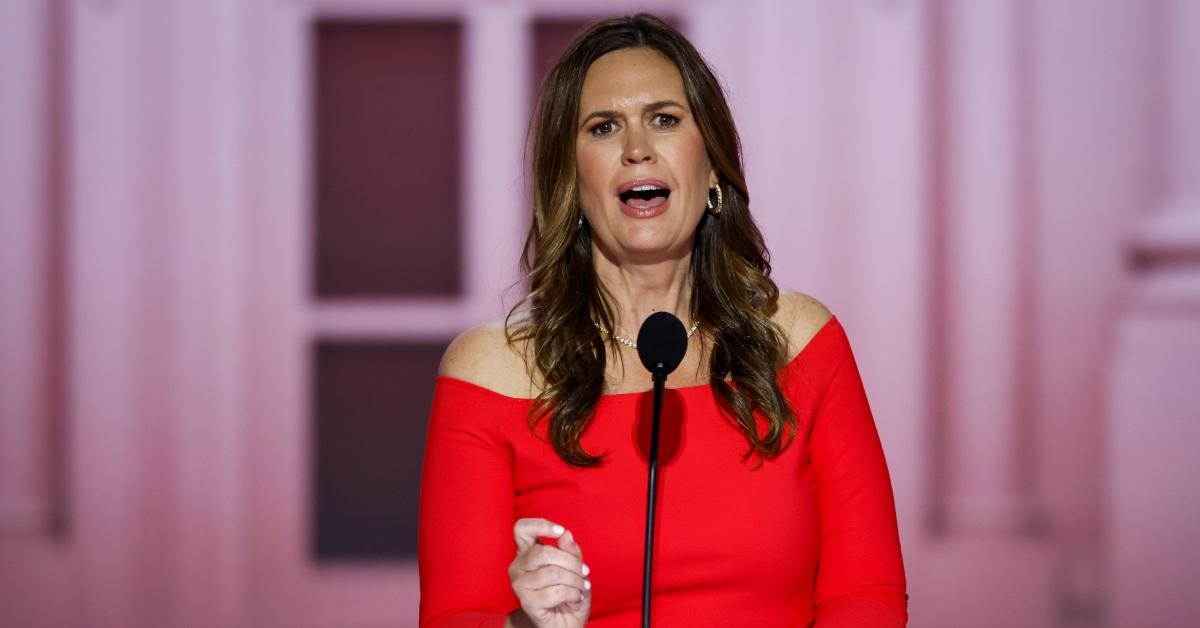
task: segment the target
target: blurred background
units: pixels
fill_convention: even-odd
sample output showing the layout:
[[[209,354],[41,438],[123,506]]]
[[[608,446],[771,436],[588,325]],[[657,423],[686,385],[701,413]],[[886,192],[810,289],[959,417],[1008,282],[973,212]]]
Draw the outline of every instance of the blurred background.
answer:
[[[436,363],[449,340],[469,325],[500,316],[520,295],[517,257],[528,215],[521,154],[533,95],[550,64],[581,27],[596,17],[645,9],[666,17],[690,36],[724,81],[743,140],[753,208],[766,234],[779,285],[818,297],[844,322],[860,365],[893,478],[915,627],[1200,626],[1200,455],[1200,3],[1192,0],[775,0],[622,2],[335,0],[3,0],[0,4],[0,625],[7,627],[378,627],[416,625],[415,521],[422,446]]]

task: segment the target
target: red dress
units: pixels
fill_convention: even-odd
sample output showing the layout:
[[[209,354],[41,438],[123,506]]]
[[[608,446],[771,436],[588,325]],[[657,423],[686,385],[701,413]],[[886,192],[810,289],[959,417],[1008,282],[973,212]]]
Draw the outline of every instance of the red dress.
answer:
[[[888,469],[851,347],[839,320],[831,318],[779,375],[779,381],[796,414],[801,432],[781,455],[758,466],[759,458],[740,461],[749,444],[721,408],[708,384],[668,390],[664,401],[654,568],[653,626],[815,626],[820,628],[905,626],[907,619],[906,583]],[[650,392],[603,395],[581,443],[590,454],[608,453],[602,466],[581,470],[569,467],[527,427],[530,400],[508,397],[459,379],[442,376],[437,379],[426,446],[419,512],[420,626],[502,626],[507,614],[520,607],[506,572],[516,553],[512,530],[516,518],[542,517],[568,527],[581,548],[593,587],[589,627],[640,626]],[[538,423],[538,436],[545,436],[545,420]]]

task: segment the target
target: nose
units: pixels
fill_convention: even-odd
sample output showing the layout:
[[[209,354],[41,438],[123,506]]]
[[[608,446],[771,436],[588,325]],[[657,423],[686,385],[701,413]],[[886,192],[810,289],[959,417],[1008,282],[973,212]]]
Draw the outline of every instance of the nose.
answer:
[[[625,135],[625,140],[623,148],[622,161],[624,165],[635,165],[643,163],[654,163],[656,156],[653,145],[649,139],[645,130],[636,125],[630,125]]]

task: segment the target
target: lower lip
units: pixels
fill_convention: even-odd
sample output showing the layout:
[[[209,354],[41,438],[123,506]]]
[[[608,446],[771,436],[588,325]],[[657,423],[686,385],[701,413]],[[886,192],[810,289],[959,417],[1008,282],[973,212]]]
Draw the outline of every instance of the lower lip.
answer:
[[[671,198],[669,195],[664,202],[656,207],[644,209],[635,208],[628,205],[618,198],[618,203],[623,213],[633,218],[651,218],[666,212],[670,204]]]

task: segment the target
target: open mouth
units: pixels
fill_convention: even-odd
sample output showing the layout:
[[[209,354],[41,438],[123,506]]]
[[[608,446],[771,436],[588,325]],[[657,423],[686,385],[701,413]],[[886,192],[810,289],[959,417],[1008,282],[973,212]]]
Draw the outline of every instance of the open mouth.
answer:
[[[622,203],[634,209],[641,210],[653,209],[665,203],[671,193],[669,189],[653,185],[639,185],[617,195]]]

